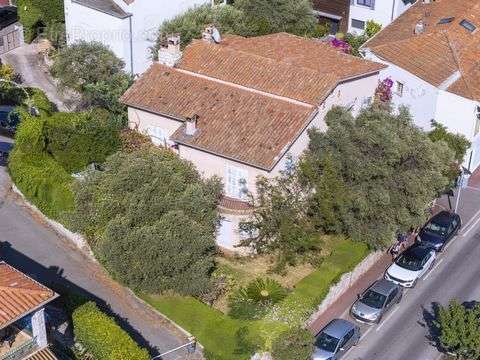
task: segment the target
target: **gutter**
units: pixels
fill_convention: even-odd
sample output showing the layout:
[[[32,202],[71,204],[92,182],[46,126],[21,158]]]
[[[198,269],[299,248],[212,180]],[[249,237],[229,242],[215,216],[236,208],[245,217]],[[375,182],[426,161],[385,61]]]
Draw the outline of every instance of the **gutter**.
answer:
[[[132,15],[131,13],[128,19],[129,19],[129,32],[130,58],[130,72],[133,77],[134,74],[133,55],[133,40]]]

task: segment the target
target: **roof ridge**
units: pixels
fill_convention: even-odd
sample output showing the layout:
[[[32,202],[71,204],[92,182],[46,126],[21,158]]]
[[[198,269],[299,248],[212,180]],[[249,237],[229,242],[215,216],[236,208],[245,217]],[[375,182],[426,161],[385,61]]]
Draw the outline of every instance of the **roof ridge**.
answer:
[[[469,93],[472,98],[474,93],[469,83],[465,80],[465,75],[464,77],[465,72],[459,60],[459,55],[458,57],[457,51],[454,47],[450,38],[449,33],[446,29],[444,32],[445,36],[447,39],[448,46],[449,46],[453,55],[453,57],[457,65],[458,69],[458,70],[461,74],[462,75],[459,80],[461,80],[464,84],[468,90]],[[445,90],[448,91],[448,88]]]

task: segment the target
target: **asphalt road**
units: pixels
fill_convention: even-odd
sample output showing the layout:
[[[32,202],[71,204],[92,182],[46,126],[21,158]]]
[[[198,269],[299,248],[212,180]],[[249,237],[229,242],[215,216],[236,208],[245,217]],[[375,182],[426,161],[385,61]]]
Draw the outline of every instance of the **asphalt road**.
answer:
[[[462,302],[480,301],[480,211],[474,212],[480,208],[480,190],[472,189],[467,189],[464,194],[464,225],[459,234],[448,246],[444,253],[440,254],[431,272],[426,275],[415,288],[406,290],[401,303],[391,310],[379,325],[361,325],[362,331],[362,338],[360,344],[351,350],[344,359],[349,360],[435,360],[440,359],[444,356],[437,350],[436,334],[432,325],[433,315],[438,304],[444,305],[454,298]]]
[[[74,291],[89,297],[116,317],[119,324],[126,330],[142,345],[149,348],[154,355],[174,348],[186,342],[185,336],[180,333],[156,313],[132,296],[130,292],[109,278],[102,268],[65,239],[60,237],[27,209],[19,197],[10,191],[10,180],[5,168],[0,165],[0,259],[6,261],[35,279],[59,292]],[[163,360],[184,359],[195,359],[181,351],[167,356]],[[10,141],[0,136],[0,142]]]

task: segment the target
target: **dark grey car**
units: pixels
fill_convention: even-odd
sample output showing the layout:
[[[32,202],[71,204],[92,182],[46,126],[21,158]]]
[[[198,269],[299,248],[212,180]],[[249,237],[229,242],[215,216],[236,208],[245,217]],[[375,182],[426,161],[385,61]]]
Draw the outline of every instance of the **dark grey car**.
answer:
[[[398,285],[385,279],[382,279],[377,281],[367,289],[351,307],[351,313],[352,317],[359,321],[367,323],[379,323],[385,313],[389,311],[393,306],[401,301],[403,294],[403,289]]]
[[[346,320],[340,319],[334,319],[317,334],[315,344],[315,350],[312,359],[315,360],[337,360],[342,358],[351,347],[357,345],[361,337],[360,330],[358,326]]]

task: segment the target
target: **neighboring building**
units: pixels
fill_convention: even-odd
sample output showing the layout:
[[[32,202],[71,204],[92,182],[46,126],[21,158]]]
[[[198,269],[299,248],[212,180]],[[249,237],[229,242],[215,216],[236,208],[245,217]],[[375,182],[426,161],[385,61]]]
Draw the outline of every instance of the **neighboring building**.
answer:
[[[245,234],[240,233],[238,225],[251,213],[246,194],[250,192],[255,195],[257,176],[274,177],[282,170],[288,170],[308,145],[307,129],[314,128],[325,129],[324,116],[333,105],[347,106],[355,113],[371,101],[378,83],[378,73],[385,66],[342,53],[327,43],[282,33],[252,38],[229,36],[219,43],[210,42],[208,34],[205,40],[198,40],[187,46],[182,57],[178,38],[171,38],[168,47],[160,49],[159,56],[161,63],[154,64],[122,97],[122,102],[128,106],[129,126],[149,135],[155,144],[169,146],[183,158],[191,161],[205,177],[216,175],[223,179],[225,186],[225,196],[220,205],[223,220],[217,236],[217,243],[221,248],[233,250]]]
[[[55,356],[48,348],[44,309],[46,305],[59,296],[57,294],[4,262],[0,262],[0,360],[56,360]]]
[[[384,27],[388,25],[410,7],[416,0],[313,0],[313,7],[316,15],[320,23],[326,23],[330,25],[330,33],[335,34],[338,32],[347,33],[345,32],[363,34],[367,21],[372,20],[380,24]]]
[[[480,2],[476,0],[444,0],[440,1],[419,1],[393,23],[381,31],[361,48],[366,58],[389,65],[382,76],[391,77],[395,84],[393,102],[397,105],[408,105],[416,124],[427,130],[431,128],[431,121],[434,120],[444,125],[452,132],[463,134],[473,143],[463,165],[471,170],[476,169],[480,164]]]
[[[182,13],[189,8],[206,3],[210,3],[210,0],[183,0],[179,1],[165,0],[64,0],[65,8],[65,18],[67,38],[67,43],[71,44],[80,40],[91,41],[99,41],[112,49],[116,55],[126,63],[126,70],[134,74],[139,74],[145,71],[152,63],[150,49],[154,44],[158,35],[158,29],[162,22]]]
[[[360,34],[364,32],[367,21],[372,20],[384,27],[388,25],[408,9],[417,0],[351,0],[351,4],[349,14],[349,20],[348,31],[352,33],[356,33]]]
[[[23,34],[23,28],[18,19],[17,11],[17,7],[13,6],[10,6],[9,1],[4,0],[0,0],[0,55],[12,50],[20,46],[24,43]]]
[[[346,33],[349,27],[349,20],[350,0],[313,0],[312,4],[316,16],[321,24],[328,24],[330,28],[330,33],[334,35],[339,32]]]

